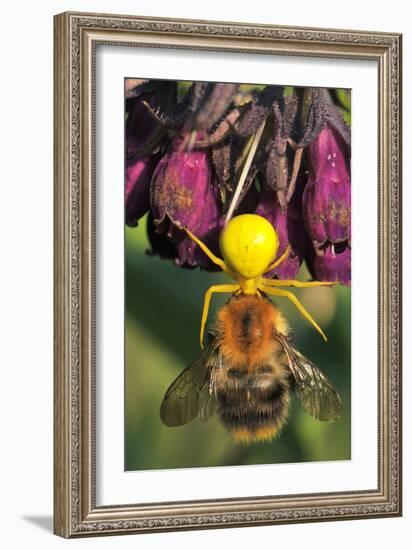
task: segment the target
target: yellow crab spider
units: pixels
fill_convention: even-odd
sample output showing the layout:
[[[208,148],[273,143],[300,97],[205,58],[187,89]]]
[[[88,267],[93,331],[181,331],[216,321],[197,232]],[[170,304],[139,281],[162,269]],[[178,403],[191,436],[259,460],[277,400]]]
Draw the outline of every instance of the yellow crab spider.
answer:
[[[200,338],[200,345],[203,350],[203,337],[211,298],[214,293],[228,293],[252,295],[260,295],[260,291],[270,295],[288,298],[305,318],[310,322],[326,341],[327,339],[323,331],[298,299],[292,292],[284,290],[277,287],[308,287],[333,285],[333,282],[303,282],[295,280],[286,280],[266,279],[262,276],[281,264],[288,256],[290,252],[290,246],[288,246],[284,253],[276,259],[279,246],[279,239],[276,231],[270,223],[264,217],[254,214],[243,214],[232,218],[220,234],[219,246],[223,259],[214,255],[205,244],[187,229],[185,230],[190,238],[197,244],[213,263],[217,265],[237,283],[231,284],[212,285],[207,291],[205,295],[201,321]]]

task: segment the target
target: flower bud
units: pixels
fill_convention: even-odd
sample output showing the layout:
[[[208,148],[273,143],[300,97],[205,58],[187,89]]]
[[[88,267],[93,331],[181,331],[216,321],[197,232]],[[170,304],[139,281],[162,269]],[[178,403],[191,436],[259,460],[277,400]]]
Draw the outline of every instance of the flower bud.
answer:
[[[327,125],[310,144],[308,148],[309,172],[309,179],[303,195],[303,215],[306,227],[314,248],[313,260],[308,260],[312,267],[315,278],[321,280],[338,281],[348,285],[350,280],[351,206],[351,191],[348,147],[336,130]]]
[[[175,83],[166,81],[157,81],[148,84],[144,84],[136,88],[136,96],[126,101],[126,106],[128,113],[125,126],[125,148],[126,158],[148,155],[155,151],[159,143],[165,132],[162,123],[153,115],[158,113],[160,117],[164,111],[167,111],[174,102],[176,97],[176,87]],[[145,154],[138,154],[142,152],[143,150]]]
[[[190,90],[189,95],[188,115],[185,126],[185,131],[189,133],[193,131],[205,131],[210,129],[224,116],[232,102],[239,88],[239,84],[227,83],[219,83],[195,82]]]

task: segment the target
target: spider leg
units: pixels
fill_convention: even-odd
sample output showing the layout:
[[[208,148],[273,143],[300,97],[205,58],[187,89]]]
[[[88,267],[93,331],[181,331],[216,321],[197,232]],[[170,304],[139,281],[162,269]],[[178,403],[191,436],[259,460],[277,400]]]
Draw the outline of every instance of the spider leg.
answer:
[[[289,244],[286,249],[282,255],[276,260],[271,264],[268,266],[264,273],[268,273],[269,272],[281,264],[289,255],[291,251],[291,247]]]
[[[316,329],[327,342],[327,338],[326,336],[320,327],[316,322],[298,299],[292,292],[283,290],[266,285],[262,283],[262,284],[258,287],[269,295],[285,297],[289,299],[296,307],[303,317],[305,317]]]
[[[294,280],[270,279],[264,279],[263,284],[270,286],[277,287],[292,287],[303,288],[321,286],[331,286],[337,283],[332,282],[320,281],[310,281],[306,282]]]
[[[192,233],[186,228],[184,228],[189,237],[197,244],[213,263],[217,265],[227,274],[234,279],[236,279],[236,275],[232,272],[222,259],[213,254],[211,250],[199,239]]]
[[[204,301],[202,316],[201,320],[200,339],[200,345],[203,350],[203,341],[204,331],[208,315],[209,307],[212,294],[217,293],[232,293],[240,289],[240,286],[237,284],[224,284],[220,285],[213,285],[206,291]]]

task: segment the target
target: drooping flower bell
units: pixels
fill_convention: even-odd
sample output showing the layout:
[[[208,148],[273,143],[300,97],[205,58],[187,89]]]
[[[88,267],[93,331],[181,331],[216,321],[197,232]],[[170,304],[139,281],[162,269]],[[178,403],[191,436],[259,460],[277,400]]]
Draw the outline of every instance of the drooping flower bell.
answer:
[[[351,200],[350,163],[348,147],[335,128],[327,125],[308,146],[309,178],[303,196],[303,216],[307,230],[313,245],[313,252],[308,259],[308,263],[314,277],[319,280],[337,281],[347,285],[351,282]]]
[[[278,258],[284,252],[289,244],[291,248],[289,256],[276,268],[264,276],[268,278],[289,279],[295,279],[298,273],[303,260],[310,246],[310,242],[301,218],[301,214],[302,194],[305,182],[304,177],[299,177],[297,181],[295,192],[293,198],[284,210],[279,202],[276,191],[269,189],[265,189],[261,192],[261,196],[257,207],[255,213],[265,217],[273,226],[276,230],[279,238],[279,248],[277,254]]]
[[[212,185],[212,175],[207,150],[195,150],[189,151],[181,150],[181,142],[184,137],[179,136],[174,139],[169,149],[162,158],[157,166],[153,175],[151,187],[151,209],[156,233],[166,234],[174,245],[177,253],[175,264],[195,267],[199,266],[206,269],[217,269],[207,257],[182,229],[187,228],[205,243],[214,253],[218,254],[218,239],[220,230],[222,226],[222,219],[216,187]]]

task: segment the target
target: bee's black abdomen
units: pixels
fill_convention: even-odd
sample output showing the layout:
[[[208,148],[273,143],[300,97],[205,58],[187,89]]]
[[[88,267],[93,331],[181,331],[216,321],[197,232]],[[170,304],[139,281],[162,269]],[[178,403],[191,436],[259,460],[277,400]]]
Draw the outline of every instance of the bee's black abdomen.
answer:
[[[248,391],[247,389],[237,390],[241,394],[235,395],[235,392],[227,392],[218,393],[219,413],[222,422],[235,438],[240,441],[249,443],[255,441],[265,439],[270,439],[279,433],[286,419],[289,406],[289,389],[276,384],[270,392],[266,391],[262,394],[259,390],[253,389]]]

